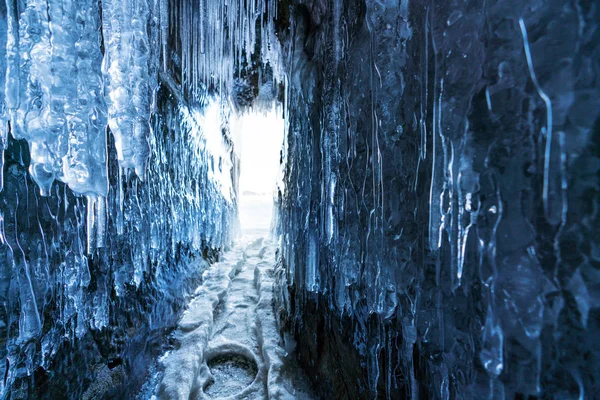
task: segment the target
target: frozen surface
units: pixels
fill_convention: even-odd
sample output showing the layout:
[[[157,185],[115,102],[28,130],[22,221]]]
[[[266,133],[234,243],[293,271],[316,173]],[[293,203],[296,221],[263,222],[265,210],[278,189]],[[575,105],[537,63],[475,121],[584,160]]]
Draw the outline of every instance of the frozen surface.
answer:
[[[239,214],[242,233],[250,236],[258,234],[264,234],[269,231],[272,225],[273,211],[274,202],[272,196],[258,195],[241,195],[239,201]]]
[[[307,381],[297,366],[294,355],[282,348],[273,308],[273,289],[275,269],[275,246],[258,235],[245,237],[230,251],[224,254],[221,262],[213,265],[203,273],[203,282],[197,289],[171,340],[173,347],[162,356],[154,374],[146,384],[138,398],[177,399],[187,399],[191,397],[201,399],[223,398],[234,399],[311,399]]]

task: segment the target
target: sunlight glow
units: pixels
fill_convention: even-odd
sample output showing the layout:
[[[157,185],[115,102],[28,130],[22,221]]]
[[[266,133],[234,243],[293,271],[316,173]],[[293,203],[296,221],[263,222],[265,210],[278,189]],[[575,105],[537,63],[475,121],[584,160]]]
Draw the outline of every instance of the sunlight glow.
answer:
[[[274,189],[279,171],[279,165],[280,151],[283,139],[284,121],[280,114],[275,108],[267,112],[258,112],[245,114],[240,117],[240,124],[242,144],[241,159],[240,193],[248,192],[271,195]]]
[[[240,223],[245,234],[250,230],[268,230],[271,222],[273,201],[280,169],[280,153],[283,141],[284,125],[284,120],[280,109],[275,107],[268,111],[260,111],[247,113],[240,116],[236,124],[241,140],[241,167],[239,187],[240,191]]]

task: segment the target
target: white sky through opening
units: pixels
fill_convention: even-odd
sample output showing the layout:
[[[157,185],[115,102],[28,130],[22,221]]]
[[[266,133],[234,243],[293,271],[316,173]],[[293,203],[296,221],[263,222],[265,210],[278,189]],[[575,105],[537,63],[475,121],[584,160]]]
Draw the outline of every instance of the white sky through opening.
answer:
[[[240,162],[241,168],[239,186],[240,199],[239,204],[241,229],[244,234],[253,231],[268,231],[271,223],[273,202],[280,171],[280,152],[282,147],[284,130],[284,120],[280,109],[275,107],[268,111],[259,111],[246,113],[238,117],[236,123],[241,146]]]

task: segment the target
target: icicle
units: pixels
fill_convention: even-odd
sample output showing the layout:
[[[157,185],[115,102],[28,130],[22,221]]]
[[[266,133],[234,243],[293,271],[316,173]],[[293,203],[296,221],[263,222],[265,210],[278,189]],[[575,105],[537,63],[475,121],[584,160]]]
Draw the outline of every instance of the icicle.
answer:
[[[118,202],[117,213],[117,219],[116,223],[117,227],[117,233],[122,236],[124,227],[124,214],[123,205],[124,201],[123,180],[123,172],[122,168],[118,168],[118,194],[117,198]]]
[[[552,150],[553,134],[553,120],[552,103],[549,97],[544,91],[538,81],[535,72],[529,44],[527,29],[525,24],[523,18],[519,18],[519,23],[522,35],[525,54],[531,80],[538,94],[545,104],[546,110],[546,125],[542,130],[546,140],[545,144],[544,157],[543,191],[542,195],[543,199],[543,205],[547,220],[552,224],[558,224],[561,220],[561,214],[564,207],[561,194],[560,180],[553,179],[551,175],[556,175],[560,176],[560,173],[554,173],[553,168],[560,165],[560,153]],[[557,152],[558,156],[552,156]]]
[[[105,245],[106,223],[107,217],[106,202],[106,198],[100,195],[97,201],[97,230],[96,228],[97,246],[99,248],[103,248]]]
[[[5,88],[4,92],[7,111],[11,113],[11,119],[15,114],[20,102],[20,74],[19,70],[20,66],[19,43],[19,39],[18,8],[16,0],[6,0],[7,14],[6,62]],[[15,136],[14,127],[12,135]]]
[[[430,193],[429,244],[431,250],[437,250],[441,247],[442,218],[443,213],[442,211],[444,180],[444,175],[443,168],[444,164],[443,151],[443,138],[441,135],[441,109],[443,86],[443,77],[438,85],[437,79],[436,82],[434,107],[433,112],[433,129],[432,133],[433,139],[433,150],[432,157],[433,161]],[[436,67],[436,78],[438,74]]]
[[[152,92],[149,83],[149,45],[147,27],[149,10],[147,0],[132,0],[118,1],[108,0],[103,2],[103,22],[102,26],[106,48],[103,63],[103,72],[105,77],[108,108],[108,123],[114,138],[120,167],[134,169],[139,178],[143,179],[149,152],[148,138],[150,131],[149,123]]]
[[[7,145],[8,123],[7,123],[5,91],[6,84],[7,52],[8,29],[7,22],[6,8],[3,6],[0,7],[0,192],[2,192],[4,183],[3,178],[4,156],[4,151]]]
[[[96,211],[96,207],[97,197],[93,195],[86,196],[87,202],[86,215],[87,237],[87,250],[88,254],[92,254],[96,247],[96,234],[95,236],[96,228],[96,217],[95,213]]]
[[[1,119],[0,120],[0,192],[2,192],[4,185],[4,152],[6,148],[7,142],[7,122]]]
[[[168,50],[167,49],[168,38],[169,16],[169,11],[168,4],[167,0],[154,0],[159,2],[160,18],[160,38],[162,55],[162,59],[163,71],[167,71]]]
[[[335,62],[336,66],[341,60],[341,52],[342,40],[340,34],[340,28],[342,7],[341,0],[333,0],[333,22],[334,28],[333,26],[334,43],[335,49],[334,47]]]
[[[28,139],[31,158],[30,173],[39,186],[42,195],[49,195],[54,180],[58,179],[68,184],[71,189],[79,194],[92,193],[105,195],[108,189],[106,166],[105,118],[106,108],[102,94],[99,64],[101,59],[99,33],[98,3],[91,0],[72,0],[59,3],[34,0],[28,2],[22,14],[18,17],[16,4],[10,1],[6,4],[8,13],[6,104],[10,112],[13,137]]]
[[[4,225],[4,214],[3,210],[0,210],[0,245],[4,245],[7,243]]]
[[[170,49],[168,43],[164,43],[163,54],[170,56],[174,50],[179,57],[182,90],[189,102],[201,102],[207,90],[213,89],[222,97],[226,97],[233,91],[234,69],[241,67],[244,61],[250,63],[258,40],[257,23],[261,33],[261,49],[264,62],[269,61],[279,74],[279,67],[274,65],[277,52],[270,48],[278,40],[272,40],[274,28],[272,22],[276,14],[276,5],[263,1],[243,3],[227,1],[198,0],[188,1],[179,0],[170,11],[170,26],[178,34],[181,44],[181,48]]]
[[[19,266],[13,264],[13,270],[19,270],[19,293],[21,308],[19,322],[19,342],[25,343],[39,335],[41,330],[41,322],[36,299],[32,284],[29,266],[25,260],[25,256],[23,252],[23,257],[22,264]]]

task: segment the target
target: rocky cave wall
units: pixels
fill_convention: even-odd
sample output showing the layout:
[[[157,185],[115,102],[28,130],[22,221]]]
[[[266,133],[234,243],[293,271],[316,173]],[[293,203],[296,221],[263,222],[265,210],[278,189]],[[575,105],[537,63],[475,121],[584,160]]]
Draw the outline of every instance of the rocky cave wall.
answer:
[[[599,392],[600,342],[596,336],[600,326],[599,187],[600,157],[600,4],[586,1],[356,1],[291,0],[279,2],[277,26],[288,74],[286,101],[289,127],[282,161],[285,168],[284,189],[280,193],[279,227],[281,247],[278,302],[282,332],[290,344],[297,342],[297,354],[323,396],[337,398],[591,398]]]

